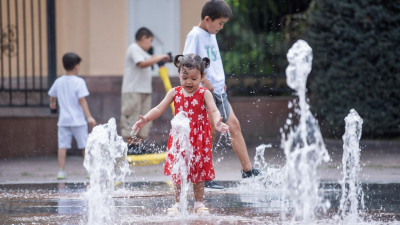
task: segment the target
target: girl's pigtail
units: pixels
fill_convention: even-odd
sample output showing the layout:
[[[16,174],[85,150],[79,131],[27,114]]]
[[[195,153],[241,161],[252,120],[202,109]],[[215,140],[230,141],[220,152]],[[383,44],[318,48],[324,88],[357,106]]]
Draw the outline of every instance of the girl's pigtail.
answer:
[[[205,69],[209,67],[210,65],[210,59],[208,57],[204,57],[203,59],[202,57],[203,64],[204,62],[204,67]]]
[[[184,55],[177,55],[174,57],[174,61],[173,62],[176,67],[179,68],[179,64],[183,56]]]

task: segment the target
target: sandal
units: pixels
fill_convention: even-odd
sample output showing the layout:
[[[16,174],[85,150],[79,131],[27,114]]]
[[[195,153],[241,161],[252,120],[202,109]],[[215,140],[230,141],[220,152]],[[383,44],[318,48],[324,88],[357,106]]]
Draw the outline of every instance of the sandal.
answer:
[[[202,202],[200,203],[196,203],[194,206],[194,213],[199,216],[205,216],[210,215],[210,213],[209,209],[205,207],[205,206]]]
[[[172,207],[173,208],[168,208],[167,211],[167,216],[175,217],[176,216],[180,213],[181,209],[180,211],[180,205],[179,203],[175,203]]]

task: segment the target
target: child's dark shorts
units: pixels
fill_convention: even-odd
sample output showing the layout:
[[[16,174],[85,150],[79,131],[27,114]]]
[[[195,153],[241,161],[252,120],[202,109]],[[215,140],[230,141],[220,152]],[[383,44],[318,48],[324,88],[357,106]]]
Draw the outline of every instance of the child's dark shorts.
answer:
[[[223,118],[222,122],[226,122],[229,117],[230,113],[230,108],[226,93],[221,94],[217,94],[213,93],[213,95],[214,101]]]

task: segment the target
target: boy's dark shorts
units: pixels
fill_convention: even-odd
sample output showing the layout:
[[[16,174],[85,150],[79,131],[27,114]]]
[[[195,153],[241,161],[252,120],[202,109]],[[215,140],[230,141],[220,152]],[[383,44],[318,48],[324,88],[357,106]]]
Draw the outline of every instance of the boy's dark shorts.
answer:
[[[230,109],[229,104],[226,93],[221,94],[217,94],[213,93],[213,95],[214,101],[223,118],[222,122],[226,122],[229,117],[230,113]]]

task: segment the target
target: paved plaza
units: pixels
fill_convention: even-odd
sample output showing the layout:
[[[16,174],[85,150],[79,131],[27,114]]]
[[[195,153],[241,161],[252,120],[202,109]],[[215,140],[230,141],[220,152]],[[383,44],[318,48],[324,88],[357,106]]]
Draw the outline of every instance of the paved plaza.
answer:
[[[400,182],[400,141],[367,141],[363,140],[360,145],[362,149],[361,154],[361,162],[362,170],[360,173],[360,179],[366,182]],[[38,183],[57,182],[56,177],[58,170],[58,164],[56,156],[44,157],[8,159],[0,159],[0,183]],[[213,157],[216,174],[216,180],[231,181],[236,181],[241,179],[240,164],[235,154],[231,148],[215,149]],[[331,161],[319,167],[319,173],[322,180],[335,181],[341,178],[342,143],[341,140],[325,140],[331,157]],[[137,166],[130,166],[131,174],[127,176],[126,181],[132,182],[137,181],[168,181],[172,178],[163,174],[165,164],[161,163],[157,165]],[[268,164],[276,168],[280,168],[284,166],[285,158],[283,151],[280,147],[279,141],[266,142],[249,143],[248,148],[250,157],[253,163],[255,152],[255,147],[261,144],[272,144],[272,148],[265,149],[265,159]],[[85,180],[86,174],[83,164],[83,157],[70,155],[66,161],[66,171],[68,175],[68,182],[81,182]]]

